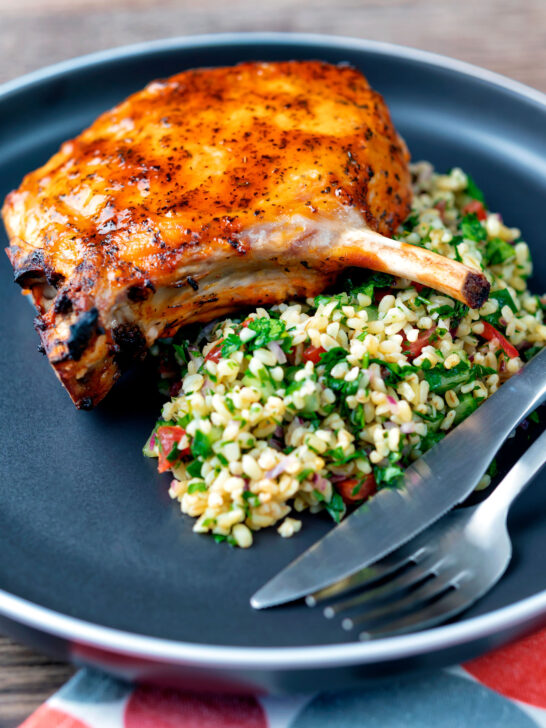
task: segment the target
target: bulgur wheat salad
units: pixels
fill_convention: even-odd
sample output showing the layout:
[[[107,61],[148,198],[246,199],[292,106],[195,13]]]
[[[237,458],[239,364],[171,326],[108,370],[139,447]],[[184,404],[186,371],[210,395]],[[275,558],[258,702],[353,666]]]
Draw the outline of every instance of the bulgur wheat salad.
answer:
[[[278,533],[287,538],[302,528],[298,513],[326,511],[338,522],[352,505],[360,503],[382,488],[400,486],[404,469],[472,412],[546,343],[545,298],[528,292],[526,282],[532,268],[528,247],[517,229],[505,226],[500,215],[488,211],[482,193],[468,175],[456,167],[448,175],[436,174],[427,161],[412,165],[414,200],[411,214],[398,231],[397,238],[452,258],[485,272],[492,285],[489,300],[477,311],[437,292],[406,280],[364,270],[348,272],[333,291],[305,301],[292,301],[207,324],[192,342],[179,337],[161,342],[154,352],[160,356],[164,384],[174,396],[167,402],[143,452],[158,459],[159,472],[173,472],[169,495],[179,501],[183,512],[197,519],[192,530],[241,547],[252,545],[252,532],[279,523]],[[487,486],[491,475],[485,475],[480,485]]]

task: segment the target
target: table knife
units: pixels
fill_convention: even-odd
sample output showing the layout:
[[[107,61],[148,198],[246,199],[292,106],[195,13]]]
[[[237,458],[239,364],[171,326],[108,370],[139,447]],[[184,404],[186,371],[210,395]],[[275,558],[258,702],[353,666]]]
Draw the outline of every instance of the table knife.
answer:
[[[486,471],[496,453],[514,428],[546,399],[546,348],[505,383],[471,415],[406,470],[401,487],[381,490],[256,592],[250,600],[253,607],[259,609],[282,604],[311,594],[370,565],[413,537],[469,496]]]

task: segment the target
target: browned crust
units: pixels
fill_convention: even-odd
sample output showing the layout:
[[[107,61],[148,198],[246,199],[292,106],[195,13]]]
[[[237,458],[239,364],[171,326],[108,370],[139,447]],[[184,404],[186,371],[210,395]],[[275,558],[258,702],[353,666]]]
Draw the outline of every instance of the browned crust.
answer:
[[[298,277],[289,239],[281,242],[275,259],[255,249],[246,232],[257,224],[275,226],[282,219],[306,219],[319,226],[321,220],[343,222],[348,210],[380,233],[390,236],[409,211],[411,191],[407,148],[393,126],[386,105],[357,69],[315,61],[244,64],[234,67],[190,70],[151,84],[102,116],[78,137],[65,143],[45,165],[27,175],[19,188],[7,196],[2,212],[11,242],[8,252],[18,283],[31,291],[39,313],[39,332],[46,355],[77,406],[88,406],[103,398],[119,374],[120,364],[142,356],[144,335],[149,346],[154,338],[146,333],[157,322],[157,335],[171,334],[187,321],[206,321],[244,305],[272,304],[294,295],[314,295],[336,276],[341,266],[327,273],[323,269],[324,250],[309,262],[305,277]],[[243,275],[262,256],[262,264],[277,267],[278,278],[267,286],[242,286],[236,293],[222,289],[223,267],[237,262]],[[188,294],[178,310],[153,308],[154,291],[166,287],[180,288]],[[218,283],[214,292],[204,293],[202,278],[214,264]],[[133,326],[116,332],[110,321],[117,317],[119,323]],[[126,319],[116,313],[121,301],[129,312]]]
[[[466,303],[471,308],[478,309],[485,303],[489,295],[490,289],[490,284],[485,275],[479,272],[471,271],[467,275],[462,288],[462,293]]]

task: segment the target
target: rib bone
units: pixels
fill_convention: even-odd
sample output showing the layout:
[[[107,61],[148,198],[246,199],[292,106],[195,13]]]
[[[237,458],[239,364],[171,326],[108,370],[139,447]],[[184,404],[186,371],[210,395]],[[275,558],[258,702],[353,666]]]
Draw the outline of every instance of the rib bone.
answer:
[[[484,274],[458,262],[419,246],[412,245],[386,237],[370,229],[354,229],[346,232],[340,243],[331,254],[341,261],[347,261],[351,266],[368,268],[408,279],[439,291],[462,302],[472,308],[480,308],[488,297],[490,285]]]

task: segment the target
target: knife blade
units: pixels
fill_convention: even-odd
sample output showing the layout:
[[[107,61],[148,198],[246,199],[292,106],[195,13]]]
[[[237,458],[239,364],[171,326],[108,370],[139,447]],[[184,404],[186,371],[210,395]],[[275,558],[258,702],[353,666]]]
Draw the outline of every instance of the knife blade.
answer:
[[[531,360],[521,371],[506,382],[471,415],[405,471],[401,488],[382,490],[359,508],[257,591],[250,600],[252,607],[261,609],[286,603],[313,593],[368,566],[409,540],[470,495],[487,469],[495,454],[511,432],[523,419],[546,399],[546,348]]]

